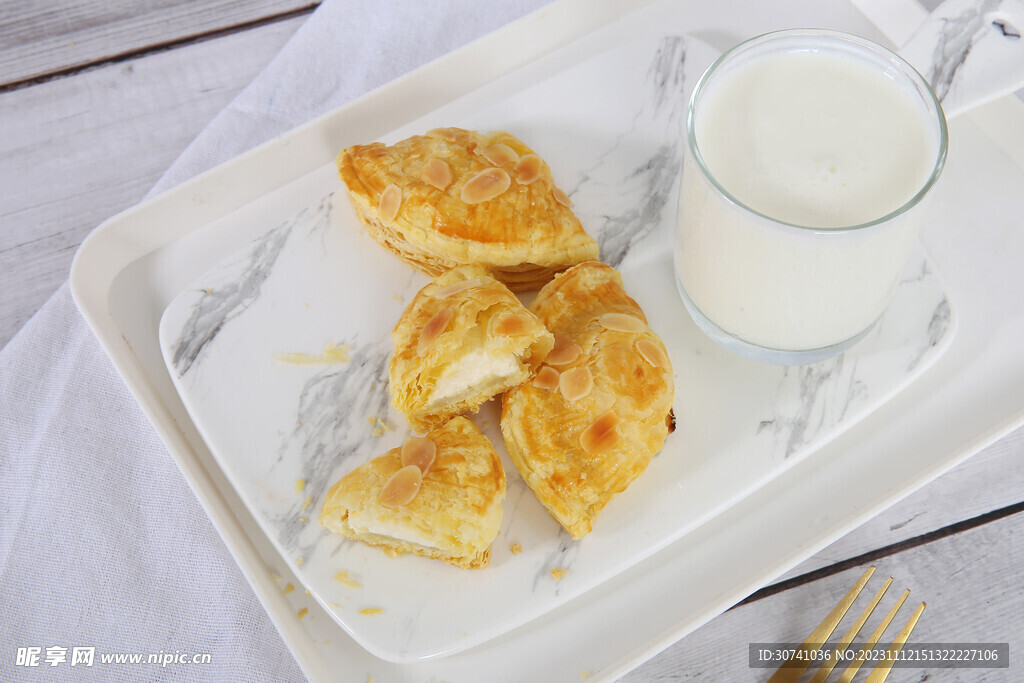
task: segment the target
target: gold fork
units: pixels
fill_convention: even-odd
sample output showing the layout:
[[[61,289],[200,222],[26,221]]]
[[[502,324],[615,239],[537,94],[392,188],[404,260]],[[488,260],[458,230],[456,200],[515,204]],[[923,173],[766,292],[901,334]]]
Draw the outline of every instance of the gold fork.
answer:
[[[769,679],[769,683],[796,682],[812,662],[820,660],[819,652],[868,582],[876,568],[871,566],[795,652]],[[844,652],[856,637],[894,580],[890,577],[877,592],[812,678],[810,683],[823,683],[832,671],[839,659],[839,654]],[[927,604],[922,601],[889,646],[887,653],[869,674],[865,683],[882,683],[888,675],[899,653],[906,642]],[[859,671],[869,651],[873,649],[910,594],[908,588],[876,628],[867,641],[839,678],[839,683],[849,683]]]

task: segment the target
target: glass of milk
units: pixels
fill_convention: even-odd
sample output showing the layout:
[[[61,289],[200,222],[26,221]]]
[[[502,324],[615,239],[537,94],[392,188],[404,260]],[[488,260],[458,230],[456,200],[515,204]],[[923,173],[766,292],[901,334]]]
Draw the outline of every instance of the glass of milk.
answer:
[[[770,33],[742,43],[719,58],[700,79],[690,100],[687,119],[688,149],[684,162],[674,260],[679,291],[695,322],[718,343],[748,358],[787,365],[814,362],[844,351],[864,337],[881,316],[901,278],[922,221],[925,200],[941,172],[947,151],[947,128],[941,107],[925,78],[896,54],[865,39],[834,31],[801,29]]]

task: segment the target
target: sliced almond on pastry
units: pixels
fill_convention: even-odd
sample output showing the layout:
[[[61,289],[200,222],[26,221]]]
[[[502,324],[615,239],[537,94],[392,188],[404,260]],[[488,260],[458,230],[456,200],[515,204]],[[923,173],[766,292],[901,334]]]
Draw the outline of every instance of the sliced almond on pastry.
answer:
[[[403,466],[414,465],[418,467],[422,474],[426,474],[429,470],[435,459],[437,450],[436,445],[433,441],[425,437],[412,437],[401,447],[401,462]]]

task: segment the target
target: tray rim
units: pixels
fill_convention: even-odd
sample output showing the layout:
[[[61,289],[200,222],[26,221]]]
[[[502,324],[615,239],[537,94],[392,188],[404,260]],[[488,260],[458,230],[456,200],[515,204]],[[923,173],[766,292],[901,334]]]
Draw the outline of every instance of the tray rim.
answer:
[[[284,599],[264,560],[160,396],[148,382],[145,367],[108,312],[109,290],[123,269],[145,255],[257,197],[266,188],[250,187],[244,195],[237,191],[212,196],[197,191],[201,186],[220,185],[238,165],[273,159],[277,182],[286,182],[303,173],[293,164],[276,162],[302,157],[302,151],[322,129],[340,137],[348,119],[371,118],[382,131],[394,124],[385,114],[391,99],[401,94],[414,80],[455,67],[482,63],[478,56],[496,43],[530,45],[537,50],[516,52],[522,59],[502,59],[497,68],[512,70],[562,45],[655,2],[629,3],[624,0],[559,0],[347,104],[105,221],[88,236],[75,256],[69,284],[74,300],[118,372],[169,451],[306,675],[315,680],[332,676]],[[929,468],[840,527],[830,529],[793,556],[792,552],[781,571],[805,559],[909,493],[929,482],[1024,423],[1024,407],[991,423],[990,428],[963,443],[955,444]],[[625,672],[693,630],[691,614],[639,652],[628,653],[602,675]],[[122,225],[157,213],[168,203],[183,203],[191,209],[185,217],[141,236],[122,229]],[[775,565],[719,602],[730,604],[780,573]],[[486,74],[474,69],[458,92],[437,93],[441,104],[476,87],[479,78],[488,77],[494,67],[493,59]],[[778,478],[779,483],[796,476],[801,467],[797,466]],[[113,258],[119,262],[116,268],[97,267]],[[713,609],[701,623],[721,611]],[[428,98],[424,113],[433,108]],[[410,116],[408,107],[401,118]]]

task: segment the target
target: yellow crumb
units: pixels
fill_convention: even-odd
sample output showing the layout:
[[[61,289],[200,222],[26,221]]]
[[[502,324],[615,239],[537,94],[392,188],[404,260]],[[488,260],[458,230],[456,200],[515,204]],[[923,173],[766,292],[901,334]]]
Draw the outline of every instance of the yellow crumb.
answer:
[[[311,594],[311,592],[307,589],[306,591],[305,589],[305,594],[308,596],[312,595]]]
[[[311,506],[313,501],[312,497],[306,497],[305,501],[304,502],[302,510],[306,510],[307,509]]]
[[[405,300],[400,295],[394,294],[392,296],[394,300],[399,301],[397,302],[402,302]]]
[[[283,577],[281,575],[274,573],[271,576],[272,580],[276,580],[274,581],[281,580]]]
[[[292,593],[290,592],[294,592],[295,588],[293,584],[289,583],[284,587],[283,591],[286,595]]]
[[[298,365],[348,363],[350,359],[348,354],[349,350],[349,344],[344,344],[336,345],[332,343],[326,346],[322,354],[318,355],[299,353],[278,353],[273,356],[275,360],[284,363]]]
[[[560,568],[552,569],[550,573],[555,580],[560,580],[568,573],[567,569]]]
[[[359,610],[360,614],[369,616],[372,615],[376,615],[384,612],[384,608],[364,608]]]
[[[309,612],[308,608],[301,608],[298,612],[297,614],[300,619],[304,618],[308,613]]]
[[[309,521],[308,518],[304,517],[300,517],[299,520],[300,523],[305,524]]]
[[[353,588],[359,588],[362,586],[349,575],[347,571],[343,570],[338,570],[333,580]]]
[[[297,558],[296,563],[299,567],[300,566],[304,563],[304,557],[301,556]]]
[[[510,545],[509,549],[512,554],[517,555],[522,552],[522,545],[518,543],[514,543]]]
[[[392,425],[385,420],[375,417],[369,417],[369,423],[373,426],[371,432],[374,437],[380,437],[393,429]]]
[[[304,479],[297,479],[295,485],[295,492],[301,492],[304,490],[306,483]]]
[[[592,674],[589,670],[585,670],[580,673],[580,678],[582,679],[586,679],[591,678]]]
[[[337,603],[332,602],[328,604],[330,605],[329,606],[335,609],[341,609],[342,607],[343,606]]]

